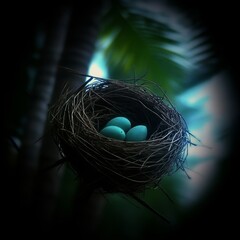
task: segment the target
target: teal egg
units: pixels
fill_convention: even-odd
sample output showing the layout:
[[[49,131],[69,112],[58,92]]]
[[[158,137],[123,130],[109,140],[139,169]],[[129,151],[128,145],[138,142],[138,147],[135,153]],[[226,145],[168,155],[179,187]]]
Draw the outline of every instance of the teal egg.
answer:
[[[127,131],[131,128],[131,122],[125,117],[116,117],[112,119],[108,122],[107,122],[106,126],[117,126],[121,128],[126,132]]]
[[[126,133],[126,137],[125,140],[128,141],[142,141],[146,140],[148,131],[146,126],[144,125],[138,125],[132,128]]]
[[[120,140],[124,140],[126,135],[123,129],[117,126],[107,126],[105,127],[99,132],[103,135],[107,137],[116,139]]]

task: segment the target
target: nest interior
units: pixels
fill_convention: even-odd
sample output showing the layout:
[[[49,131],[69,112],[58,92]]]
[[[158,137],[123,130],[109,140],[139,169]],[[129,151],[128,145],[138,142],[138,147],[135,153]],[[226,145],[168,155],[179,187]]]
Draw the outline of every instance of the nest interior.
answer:
[[[118,80],[96,79],[96,83],[90,84],[85,83],[76,92],[67,92],[60,97],[57,103],[52,106],[50,113],[53,136],[63,156],[71,165],[78,175],[95,188],[100,188],[107,192],[118,192],[129,193],[140,192],[149,187],[157,187],[162,178],[183,167],[184,162],[186,158],[189,141],[189,134],[186,123],[183,118],[170,103],[165,96],[159,96],[153,93],[143,84],[131,83]],[[130,142],[113,139],[103,136],[99,132],[111,118],[118,116],[127,117],[131,122],[133,126],[143,124],[147,126],[148,130],[147,140],[139,142]]]

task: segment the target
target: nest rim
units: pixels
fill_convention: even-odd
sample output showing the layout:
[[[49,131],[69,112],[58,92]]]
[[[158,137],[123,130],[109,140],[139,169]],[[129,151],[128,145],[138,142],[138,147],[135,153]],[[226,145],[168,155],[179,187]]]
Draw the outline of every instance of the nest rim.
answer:
[[[186,122],[182,116],[173,106],[170,101],[164,93],[160,96],[150,91],[147,87],[148,83],[128,82],[120,80],[113,80],[98,78],[93,78],[98,81],[94,84],[89,84],[90,81],[86,81],[80,88],[73,92],[65,89],[58,102],[51,107],[50,112],[52,128],[52,133],[61,153],[69,162],[78,175],[81,176],[89,182],[98,182],[96,188],[101,188],[108,192],[141,192],[147,188],[157,187],[164,176],[171,174],[179,169],[184,170],[184,163],[188,154],[188,145],[191,144],[189,131]],[[143,122],[150,127],[148,138],[144,141],[138,142],[130,142],[109,138],[100,134],[100,130],[109,119],[114,116],[121,116],[128,117],[136,125]],[[130,110],[126,111],[126,107],[123,103],[130,100],[129,109],[135,109],[130,115]],[[136,116],[136,111],[141,105],[143,116]],[[155,122],[161,118],[162,125],[157,126]],[[125,109],[115,110],[119,108],[119,103],[124,105]],[[82,137],[78,137],[77,132],[82,134]],[[157,109],[161,104],[162,110]],[[166,117],[166,110],[168,110],[168,116]],[[76,125],[76,119],[80,122]],[[131,104],[136,106],[132,108]],[[119,101],[120,98],[123,102]]]

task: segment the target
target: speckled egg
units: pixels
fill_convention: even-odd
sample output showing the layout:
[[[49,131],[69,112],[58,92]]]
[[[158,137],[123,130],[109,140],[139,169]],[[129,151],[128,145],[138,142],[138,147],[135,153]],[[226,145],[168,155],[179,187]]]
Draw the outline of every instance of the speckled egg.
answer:
[[[125,140],[128,141],[142,141],[146,140],[148,132],[147,127],[144,125],[138,125],[134,127],[129,130],[126,134],[126,136]]]
[[[103,135],[107,137],[119,140],[124,140],[126,135],[124,130],[121,128],[117,126],[107,126],[105,127],[99,132]]]
[[[128,118],[124,117],[116,117],[112,119],[108,122],[107,122],[106,126],[117,126],[121,128],[126,132],[131,128],[131,123]]]

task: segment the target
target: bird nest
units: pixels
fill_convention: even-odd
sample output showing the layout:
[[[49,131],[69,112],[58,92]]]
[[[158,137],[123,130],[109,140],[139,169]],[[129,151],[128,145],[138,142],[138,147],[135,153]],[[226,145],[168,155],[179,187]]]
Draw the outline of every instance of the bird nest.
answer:
[[[159,96],[150,91],[147,85],[134,82],[95,78],[94,83],[85,83],[75,92],[65,92],[53,106],[50,110],[51,123],[53,136],[65,160],[69,163],[79,176],[92,186],[103,190],[109,192],[135,193],[151,187],[157,187],[164,176],[168,175],[179,169],[184,169],[184,161],[186,159],[189,141],[189,132],[186,124],[182,116],[176,110],[169,101],[166,95]],[[148,129],[148,135],[145,141],[133,142],[123,141],[110,138],[99,133],[108,121],[117,116],[121,116],[126,117],[131,120],[132,125],[144,124]]]

